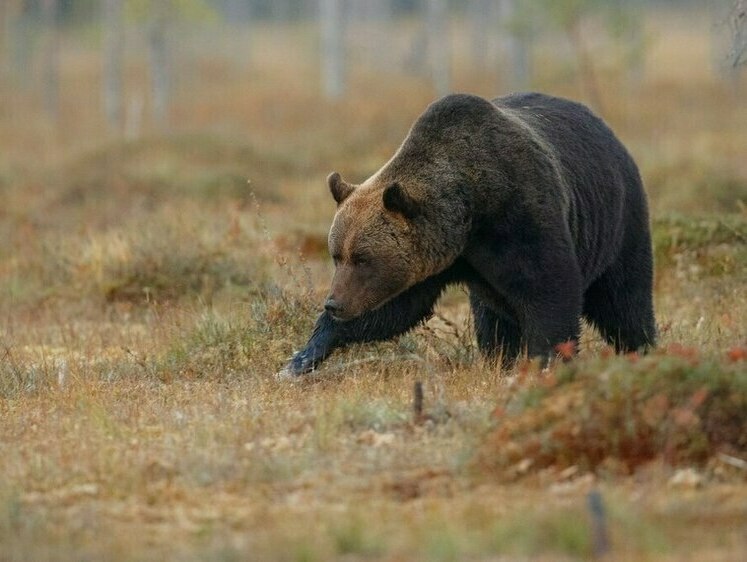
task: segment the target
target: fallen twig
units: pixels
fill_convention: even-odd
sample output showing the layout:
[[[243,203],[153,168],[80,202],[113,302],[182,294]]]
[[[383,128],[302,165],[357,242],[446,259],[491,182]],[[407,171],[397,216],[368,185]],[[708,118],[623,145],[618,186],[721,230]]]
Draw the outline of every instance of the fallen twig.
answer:
[[[718,453],[717,458],[726,464],[739,469],[743,470],[747,470],[747,461],[740,458],[729,455],[722,453]]]

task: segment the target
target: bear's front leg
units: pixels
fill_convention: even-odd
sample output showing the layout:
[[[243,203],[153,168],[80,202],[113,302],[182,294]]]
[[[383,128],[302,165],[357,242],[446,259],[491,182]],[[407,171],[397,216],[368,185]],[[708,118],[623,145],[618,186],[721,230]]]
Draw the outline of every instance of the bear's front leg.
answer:
[[[447,285],[461,281],[464,275],[463,264],[457,263],[446,270],[413,286],[376,309],[367,312],[356,318],[346,321],[335,321],[328,312],[322,313],[315,326],[311,337],[303,350],[297,353],[278,375],[282,377],[293,378],[313,370],[336,349],[352,343],[361,343],[387,340],[405,333],[430,317],[437,299]]]
[[[339,323],[334,320],[329,313],[324,312],[319,317],[315,325],[311,336],[303,350],[296,353],[286,367],[278,374],[282,377],[294,377],[312,371],[338,346],[338,339]]]
[[[529,357],[540,357],[546,362],[557,354],[558,345],[579,339],[583,299],[581,274],[570,246],[559,241],[538,236],[535,245],[518,245],[508,240],[498,244],[483,243],[469,249],[467,257],[486,283],[504,300],[520,325],[521,343]]]

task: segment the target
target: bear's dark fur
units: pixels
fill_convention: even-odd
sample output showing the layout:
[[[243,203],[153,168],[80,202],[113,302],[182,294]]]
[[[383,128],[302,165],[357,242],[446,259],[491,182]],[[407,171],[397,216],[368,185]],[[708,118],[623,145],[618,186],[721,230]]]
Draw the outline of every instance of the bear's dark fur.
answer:
[[[522,353],[548,358],[561,343],[578,340],[581,316],[587,319],[619,353],[648,348],[656,342],[652,295],[653,264],[646,197],[635,162],[607,125],[582,104],[537,93],[511,95],[490,101],[471,95],[450,95],[431,104],[415,123],[391,161],[359,187],[346,183],[335,173],[327,181],[338,206],[328,242],[336,265],[331,292],[309,342],[284,369],[284,374],[297,375],[312,370],[335,349],[350,343],[391,339],[427,319],[443,289],[454,282],[468,286],[479,350],[489,357],[499,357],[508,364]]]

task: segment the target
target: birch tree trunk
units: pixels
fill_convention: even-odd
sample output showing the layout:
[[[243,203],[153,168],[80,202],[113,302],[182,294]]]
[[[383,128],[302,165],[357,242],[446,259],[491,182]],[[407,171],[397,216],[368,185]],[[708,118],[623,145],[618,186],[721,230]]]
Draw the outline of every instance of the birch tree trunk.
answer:
[[[14,86],[21,90],[27,90],[31,82],[31,62],[34,45],[32,38],[32,23],[28,14],[24,14],[19,2],[11,2],[10,6],[17,8],[12,14],[11,19],[12,24],[8,30],[9,40],[9,64]]]
[[[519,12],[519,0],[500,0],[500,6],[499,15],[505,35],[504,49],[510,70],[508,83],[513,91],[522,91],[529,88],[531,77],[531,54],[529,37],[528,22],[521,21],[521,16]]]
[[[375,2],[371,2],[371,17],[375,26],[372,32],[372,45],[371,49],[374,65],[385,70],[390,71],[392,67],[396,45],[392,38],[394,28],[393,23],[392,4],[391,0],[378,0]]]
[[[495,0],[470,0],[468,7],[468,15],[470,23],[471,37],[471,55],[475,68],[482,70],[486,68],[486,64],[489,51],[489,30],[491,22],[492,6]]]
[[[11,22],[13,18],[13,3],[9,0],[6,2],[0,2],[0,91],[5,90],[10,77],[10,70],[11,66],[9,53],[11,48],[10,41]]]
[[[170,0],[155,0],[152,6],[152,15],[148,25],[148,41],[149,47],[152,113],[153,120],[160,129],[166,127],[171,93],[171,75],[170,60],[167,37],[168,18],[171,5]]]
[[[226,0],[225,10],[227,18],[232,25],[246,25],[251,19],[251,5],[250,0]]]
[[[392,9],[391,0],[347,0],[346,20],[347,50],[349,58],[356,61],[360,60],[366,65],[375,69],[389,71],[393,63],[392,53],[397,39],[392,24]]]
[[[341,98],[345,91],[344,30],[344,25],[341,0],[320,0],[320,9],[319,14],[322,39],[322,74],[323,92],[326,98],[333,100]]]
[[[632,87],[639,87],[645,78],[646,66],[645,68],[646,40],[645,28],[646,18],[645,3],[641,0],[615,0],[612,6],[612,12],[619,35],[618,39],[625,47],[625,57],[627,66],[628,82]]]
[[[450,42],[448,26],[448,11],[447,0],[427,0],[427,11],[426,15],[429,57],[431,77],[436,94],[440,97],[449,93],[451,77],[450,58]]]
[[[10,2],[5,3],[0,3],[0,88],[4,88],[9,67],[7,54],[8,52],[8,46],[7,33],[10,28],[9,19],[10,21],[10,11],[11,9]]]
[[[730,66],[735,70],[744,65],[747,65],[747,0],[736,0],[729,15],[728,25],[730,30],[731,38],[731,47],[729,55]]]
[[[241,72],[247,71],[251,66],[251,33],[252,11],[250,0],[227,0],[224,6],[225,24],[225,31],[227,38],[224,49],[226,58],[239,66]]]
[[[279,22],[285,22],[290,19],[291,11],[291,6],[289,0],[273,0],[270,3],[270,11],[272,19]]]
[[[59,29],[57,24],[58,8],[58,0],[43,0],[41,7],[42,22],[44,27],[43,66],[42,82],[44,109],[47,115],[55,121],[59,115]]]
[[[122,125],[123,113],[123,88],[124,31],[123,8],[123,0],[105,0],[104,9],[104,42],[103,65],[103,98],[105,114],[110,125],[119,132]]]

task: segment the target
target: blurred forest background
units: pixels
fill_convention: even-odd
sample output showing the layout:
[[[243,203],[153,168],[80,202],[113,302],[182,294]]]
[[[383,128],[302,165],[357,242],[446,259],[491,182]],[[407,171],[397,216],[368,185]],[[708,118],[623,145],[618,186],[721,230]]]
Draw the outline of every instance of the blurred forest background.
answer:
[[[427,91],[430,98],[454,91],[477,90],[487,96],[530,89],[554,90],[584,99],[612,121],[644,111],[645,96],[701,91],[729,90],[737,101],[747,56],[745,2],[737,0],[469,0],[462,2],[432,0],[3,0],[0,10],[0,126],[4,130],[24,129],[24,136],[49,147],[66,148],[118,135],[131,139],[154,132],[220,128],[250,133],[261,119],[285,124],[298,105],[339,101],[391,105],[387,94],[413,98],[412,91]],[[619,97],[629,98],[632,106],[618,107]],[[300,111],[312,121],[314,112]],[[651,91],[655,84],[669,89]]]

